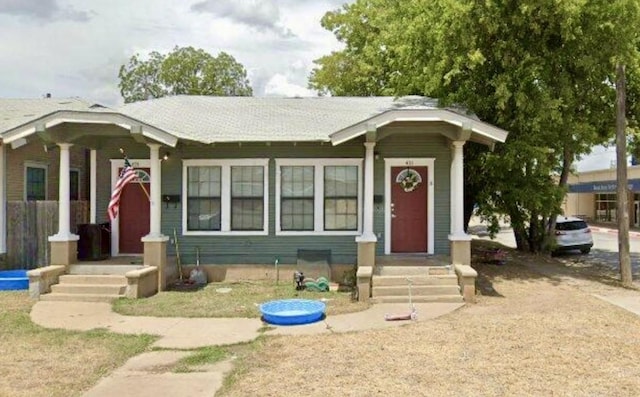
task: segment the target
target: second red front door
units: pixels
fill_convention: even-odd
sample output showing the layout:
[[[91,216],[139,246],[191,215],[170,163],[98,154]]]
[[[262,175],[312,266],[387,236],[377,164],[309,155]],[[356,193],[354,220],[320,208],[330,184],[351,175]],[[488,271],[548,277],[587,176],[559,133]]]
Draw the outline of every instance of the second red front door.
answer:
[[[428,251],[427,239],[428,179],[427,167],[391,167],[391,201],[390,205],[391,213],[391,253],[423,253]]]

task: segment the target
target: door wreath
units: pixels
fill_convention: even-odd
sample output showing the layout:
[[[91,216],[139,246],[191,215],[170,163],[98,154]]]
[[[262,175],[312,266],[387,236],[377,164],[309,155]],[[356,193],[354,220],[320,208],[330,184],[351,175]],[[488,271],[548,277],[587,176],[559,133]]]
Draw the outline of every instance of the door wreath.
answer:
[[[396,178],[396,183],[400,184],[400,185],[405,192],[411,192],[415,190],[422,182],[422,178],[419,173],[415,169],[407,168],[399,173]]]

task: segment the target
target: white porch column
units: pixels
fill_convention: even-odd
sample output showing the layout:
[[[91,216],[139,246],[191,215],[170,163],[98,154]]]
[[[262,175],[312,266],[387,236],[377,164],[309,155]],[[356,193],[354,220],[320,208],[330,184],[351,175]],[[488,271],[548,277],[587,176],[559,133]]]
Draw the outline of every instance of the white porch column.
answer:
[[[97,221],[97,182],[97,149],[91,149],[90,152],[90,223],[95,224]]]
[[[464,265],[469,266],[471,262],[471,237],[464,232],[464,181],[463,158],[463,152],[464,140],[458,140],[452,142],[451,179],[450,183],[451,189],[450,198],[451,202],[450,206],[451,214],[451,234],[449,235],[451,258],[451,262],[458,273],[459,265]]]
[[[370,277],[359,277],[363,274],[368,274],[372,272],[375,266],[375,261],[376,243],[377,239],[373,231],[373,219],[374,215],[373,211],[374,187],[374,152],[375,142],[365,142],[364,183],[363,218],[362,236],[356,236],[357,250],[358,284],[362,292],[359,300],[368,300],[370,292]]]
[[[50,265],[63,265],[67,266],[77,261],[77,244],[79,236],[71,233],[70,226],[70,147],[73,145],[69,143],[57,143],[60,148],[59,181],[59,195],[58,199],[59,205],[58,214],[59,220],[58,233],[48,238],[51,250],[50,261]]]
[[[451,223],[450,227],[451,235],[456,236],[465,236],[464,227],[464,182],[463,159],[463,147],[466,141],[453,141],[452,146],[451,179],[450,185],[451,191]]]
[[[5,166],[6,162],[5,158],[6,154],[5,145],[0,143],[0,254],[6,253],[6,226],[7,228],[6,219],[6,168]]]
[[[161,237],[161,166],[159,154],[160,144],[148,144],[150,151],[150,171],[151,175],[150,179],[150,231],[148,237]]]
[[[158,270],[158,291],[164,291],[170,280],[170,273],[167,268],[167,243],[170,237],[162,235],[161,230],[161,164],[159,154],[161,144],[150,143],[148,145],[150,149],[150,171],[151,175],[150,180],[150,233],[142,238],[144,245],[144,254],[143,261],[145,266],[155,266]]]
[[[365,142],[364,183],[363,219],[363,231],[362,235],[358,241],[369,242],[373,242],[377,241],[376,237],[373,231],[374,207],[374,148],[376,144],[375,142]]]
[[[56,241],[68,241],[77,240],[78,236],[71,233],[70,226],[70,148],[73,144],[65,143],[58,143],[60,150],[59,181],[59,195],[58,199],[59,205],[59,212],[58,233],[54,237]]]

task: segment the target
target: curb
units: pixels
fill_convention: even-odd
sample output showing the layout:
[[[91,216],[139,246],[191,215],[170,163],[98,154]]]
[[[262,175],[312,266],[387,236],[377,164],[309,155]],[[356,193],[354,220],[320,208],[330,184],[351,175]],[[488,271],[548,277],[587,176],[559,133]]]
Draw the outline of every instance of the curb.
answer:
[[[617,229],[613,229],[601,227],[593,226],[589,226],[592,231],[602,233],[614,234],[618,235],[618,231]],[[632,231],[630,231],[629,234],[630,237],[640,237],[640,232]]]

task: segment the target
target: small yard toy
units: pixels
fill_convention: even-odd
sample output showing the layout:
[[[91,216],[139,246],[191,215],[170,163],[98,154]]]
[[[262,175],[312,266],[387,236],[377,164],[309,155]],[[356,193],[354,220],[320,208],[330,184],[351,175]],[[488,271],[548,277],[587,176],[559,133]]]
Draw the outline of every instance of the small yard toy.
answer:
[[[294,278],[295,286],[296,290],[305,290],[317,292],[327,292],[330,290],[329,281],[324,277],[319,277],[318,279],[306,278],[303,272],[296,271],[294,274]]]
[[[304,280],[305,278],[303,273],[298,271],[296,271],[293,276],[295,284],[295,289],[298,290],[304,290],[305,288]]]
[[[414,320],[413,321],[417,320],[417,312],[415,307],[412,302],[412,281],[410,278],[406,278],[408,283],[409,295],[409,302],[410,308],[409,312],[401,314],[385,314],[384,319],[388,321]]]

